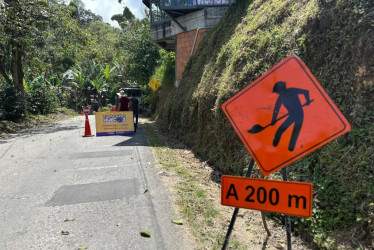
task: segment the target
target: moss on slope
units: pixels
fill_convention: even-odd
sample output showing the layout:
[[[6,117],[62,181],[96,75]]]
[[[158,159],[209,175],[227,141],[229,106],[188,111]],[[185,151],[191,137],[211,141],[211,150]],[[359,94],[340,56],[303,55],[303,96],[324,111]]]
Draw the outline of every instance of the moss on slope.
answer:
[[[290,168],[291,179],[312,182],[315,188],[314,197],[314,215],[312,219],[294,219],[294,229],[307,233],[321,247],[341,246],[347,243],[349,247],[374,246],[374,155],[374,109],[373,105],[374,83],[374,5],[372,1],[357,0],[319,1],[276,0],[266,1],[239,1],[232,5],[219,24],[209,32],[200,45],[197,52],[189,61],[179,88],[161,88],[156,113],[157,120],[191,147],[201,156],[215,164],[220,171],[230,174],[242,174],[249,161],[249,155],[237,136],[220,108],[221,104],[291,53],[298,54],[353,126],[351,132],[296,162]]]

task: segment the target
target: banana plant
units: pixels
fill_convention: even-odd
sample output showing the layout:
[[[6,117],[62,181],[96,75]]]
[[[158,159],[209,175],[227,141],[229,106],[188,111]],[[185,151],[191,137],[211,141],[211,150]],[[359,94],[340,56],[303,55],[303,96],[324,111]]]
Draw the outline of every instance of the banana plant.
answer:
[[[82,95],[86,98],[86,102],[88,102],[91,94],[97,94],[97,100],[100,106],[105,105],[105,99],[107,90],[108,91],[110,83],[110,78],[112,77],[113,73],[117,68],[117,66],[110,67],[109,64],[106,64],[105,67],[100,63],[95,62],[97,61],[92,60],[83,67],[77,67],[74,71],[73,76],[75,79],[76,84],[77,94],[82,96]]]
[[[111,74],[116,68],[116,66],[115,66],[110,69],[110,67],[107,63],[104,70],[103,66],[102,68],[101,66],[101,71],[102,73],[96,78],[92,80],[92,84],[97,92],[98,100],[100,106],[104,106],[105,104],[105,98],[104,100],[105,94],[108,90],[108,80]]]
[[[88,83],[87,78],[84,73],[80,67],[77,67],[73,72],[72,74],[75,80],[73,84],[74,89],[74,93],[75,97],[77,103],[82,103],[83,106],[83,104],[88,102],[90,93],[90,88]]]

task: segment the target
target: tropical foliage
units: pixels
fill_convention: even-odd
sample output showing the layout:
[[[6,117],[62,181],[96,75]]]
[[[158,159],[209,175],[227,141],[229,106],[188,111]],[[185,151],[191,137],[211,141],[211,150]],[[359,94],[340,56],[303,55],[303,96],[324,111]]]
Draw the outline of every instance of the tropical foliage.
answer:
[[[1,112],[0,119],[19,119],[29,114],[53,112],[56,107],[64,105],[78,110],[84,105],[90,105],[95,101],[102,107],[114,102],[114,97],[118,87],[127,85],[146,86],[150,78],[159,62],[159,49],[150,41],[150,30],[148,18],[138,19],[132,14],[129,8],[125,6],[122,13],[115,15],[112,19],[118,21],[120,28],[113,27],[103,22],[101,17],[86,9],[81,0],[71,0],[68,4],[62,0],[6,0],[0,2],[0,102]],[[70,72],[70,78],[62,78],[66,71]],[[16,108],[12,112],[8,112],[6,105]]]
[[[293,230],[312,239],[318,248],[345,249],[372,249],[374,245],[374,157],[373,153],[374,131],[373,81],[374,71],[374,48],[373,42],[374,33],[373,24],[374,2],[365,0],[336,0],[323,1],[319,0],[305,1],[288,0],[254,1],[237,0],[235,4],[231,5],[224,17],[216,27],[209,31],[200,44],[195,55],[190,58],[178,88],[163,86],[157,99],[155,116],[161,125],[192,148],[195,153],[215,166],[218,171],[232,175],[243,175],[250,161],[250,157],[222,110],[221,105],[290,54],[295,53],[299,55],[352,125],[352,130],[345,135],[292,164],[288,169],[289,179],[314,183],[313,218],[293,218]],[[269,178],[282,178],[280,174],[273,174]],[[257,176],[261,176],[259,171],[255,171]]]

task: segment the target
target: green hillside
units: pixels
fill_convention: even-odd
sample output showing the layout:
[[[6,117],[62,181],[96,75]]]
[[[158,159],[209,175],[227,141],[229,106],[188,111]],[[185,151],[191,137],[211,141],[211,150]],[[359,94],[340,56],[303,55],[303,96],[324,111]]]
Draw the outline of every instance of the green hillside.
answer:
[[[209,32],[200,45],[197,52],[189,61],[178,89],[164,84],[158,91],[156,115],[157,121],[192,148],[199,155],[213,164],[217,170],[227,174],[242,175],[251,158],[221,109],[223,103],[287,56],[294,53],[302,59],[353,127],[350,132],[298,161],[288,168],[290,179],[314,183],[313,215],[311,219],[293,218],[293,230],[321,247],[330,248],[374,248],[374,104],[374,2],[367,0],[329,0],[306,0],[302,1],[290,0],[249,1],[237,0],[236,4],[232,5],[219,24]],[[279,178],[277,174],[270,178]],[[256,175],[260,176],[258,169]]]

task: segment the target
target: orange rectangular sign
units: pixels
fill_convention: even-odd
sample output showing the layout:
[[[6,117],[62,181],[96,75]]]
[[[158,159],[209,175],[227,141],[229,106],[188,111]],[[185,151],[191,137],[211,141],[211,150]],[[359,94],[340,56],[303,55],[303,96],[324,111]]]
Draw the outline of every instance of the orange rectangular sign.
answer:
[[[282,181],[270,180],[254,178],[249,178],[223,175],[221,178],[221,204],[229,206],[272,212],[280,213],[304,217],[312,217],[312,207],[313,185],[309,183]]]

